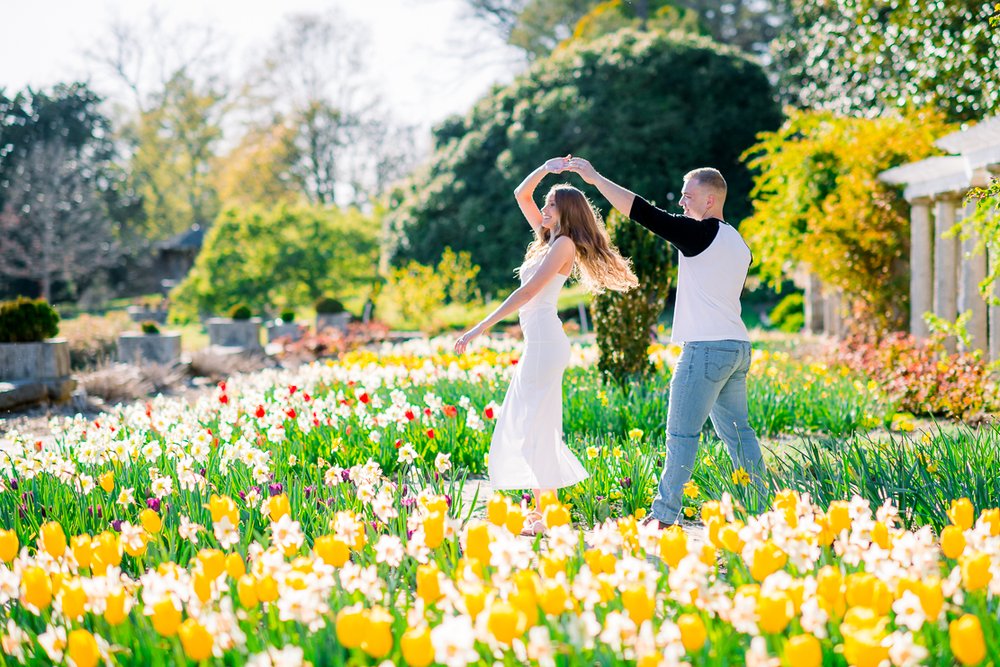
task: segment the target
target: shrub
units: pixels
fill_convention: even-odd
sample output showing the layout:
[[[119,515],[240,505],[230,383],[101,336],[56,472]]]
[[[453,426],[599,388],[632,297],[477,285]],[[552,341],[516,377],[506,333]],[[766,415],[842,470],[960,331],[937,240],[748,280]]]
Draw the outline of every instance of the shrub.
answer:
[[[769,316],[771,326],[787,333],[796,333],[802,330],[804,323],[804,299],[802,293],[795,292],[786,296],[771,310]]]
[[[43,299],[31,299],[20,297],[15,300],[0,303],[0,343],[14,343],[39,342],[55,336],[58,332],[59,314]]]
[[[325,296],[317,300],[315,304],[315,309],[318,314],[336,314],[344,312],[345,308],[342,302],[337,299]]]
[[[230,311],[229,315],[232,320],[248,320],[252,317],[252,312],[249,307],[244,304],[240,304],[233,307]]]
[[[124,311],[111,311],[103,316],[84,314],[72,319],[62,320],[59,334],[68,341],[71,368],[75,370],[91,369],[108,362],[115,357],[118,337],[123,333],[134,329],[134,323]]]
[[[411,261],[402,267],[391,270],[384,288],[379,295],[379,308],[393,324],[408,327],[413,327],[429,333],[435,333],[447,327],[449,319],[444,309],[454,306],[471,313],[482,305],[482,296],[474,284],[480,268],[471,262],[471,255],[467,252],[456,252],[446,246],[436,266]]]
[[[837,359],[859,373],[880,383],[900,411],[975,421],[997,406],[996,387],[990,382],[988,365],[979,353],[948,353],[940,335],[921,341],[906,333],[893,333],[873,343],[855,338],[844,341],[839,348]]]
[[[150,335],[156,335],[160,333],[160,330],[156,322],[148,320],[141,323],[140,327],[143,334]]]
[[[290,323],[294,322],[295,318],[295,314],[294,310],[289,310],[287,309],[280,312],[279,319],[284,323]]]
[[[657,322],[670,288],[671,249],[668,243],[615,211],[608,218],[608,228],[612,243],[617,246],[623,255],[631,258],[640,286],[626,293],[607,292],[594,297],[593,314],[598,347],[600,351],[598,366],[603,375],[624,387],[630,380],[640,380],[654,370],[647,352],[651,339],[651,333]]]

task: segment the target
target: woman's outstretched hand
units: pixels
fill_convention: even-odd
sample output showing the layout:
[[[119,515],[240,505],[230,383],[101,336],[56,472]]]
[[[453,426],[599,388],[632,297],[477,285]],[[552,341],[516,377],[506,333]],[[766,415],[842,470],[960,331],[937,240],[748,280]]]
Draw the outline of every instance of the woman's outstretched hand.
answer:
[[[478,325],[461,335],[455,343],[454,348],[455,353],[460,355],[464,353],[471,342],[477,337],[483,333],[482,329]]]
[[[565,168],[567,170],[579,174],[583,180],[590,184],[594,183],[598,175],[597,171],[588,160],[578,157],[570,157]]]
[[[544,168],[551,173],[560,173],[568,168],[569,163],[572,158],[571,154],[564,157],[550,159],[544,164]]]

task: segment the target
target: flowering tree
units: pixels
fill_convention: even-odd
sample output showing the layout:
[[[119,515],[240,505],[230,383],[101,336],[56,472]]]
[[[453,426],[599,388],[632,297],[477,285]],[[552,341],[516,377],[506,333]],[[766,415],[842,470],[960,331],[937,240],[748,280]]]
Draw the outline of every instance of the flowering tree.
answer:
[[[884,169],[924,158],[934,152],[933,140],[949,130],[938,112],[923,112],[908,116],[886,116],[878,119],[844,118],[828,112],[795,112],[779,131],[761,134],[760,142],[746,153],[750,166],[758,171],[753,192],[755,213],[740,225],[755,252],[762,276],[776,285],[793,274],[801,264],[822,277],[826,284],[839,288],[856,309],[853,324],[881,331],[901,326],[906,317],[905,280],[910,226],[905,203],[898,192],[877,179]]]

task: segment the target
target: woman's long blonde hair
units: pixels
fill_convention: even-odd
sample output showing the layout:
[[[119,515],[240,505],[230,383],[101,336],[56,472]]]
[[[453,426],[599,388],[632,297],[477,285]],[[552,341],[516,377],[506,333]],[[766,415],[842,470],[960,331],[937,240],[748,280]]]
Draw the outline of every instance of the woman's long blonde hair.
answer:
[[[528,246],[522,268],[537,260],[558,237],[568,236],[576,245],[576,260],[573,267],[572,274],[588,292],[595,294],[608,290],[626,292],[638,286],[638,280],[632,269],[630,260],[623,257],[611,243],[609,235],[600,215],[582,192],[573,186],[562,184],[553,187],[546,196],[546,200],[551,197],[559,214],[559,224],[551,230],[544,227],[539,228],[532,243]]]

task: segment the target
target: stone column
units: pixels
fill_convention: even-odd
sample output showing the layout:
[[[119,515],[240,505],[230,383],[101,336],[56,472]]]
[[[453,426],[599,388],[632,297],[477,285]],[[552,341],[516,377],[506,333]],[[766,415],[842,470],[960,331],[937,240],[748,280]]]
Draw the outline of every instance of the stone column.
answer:
[[[843,338],[844,329],[843,318],[843,306],[840,291],[831,289],[825,294],[824,303],[823,321],[825,334],[839,340]]]
[[[957,316],[957,309],[959,242],[958,238],[947,233],[955,226],[957,201],[954,197],[943,195],[935,200],[934,286],[933,311],[936,316],[953,323]],[[952,336],[944,342],[949,352],[955,352],[956,342]]]
[[[971,317],[967,324],[969,339],[969,351],[978,350],[989,350],[987,315],[987,305],[979,290],[979,285],[987,276],[987,261],[984,253],[975,251],[975,247],[979,238],[978,234],[966,234],[969,230],[963,230],[960,260],[957,310],[960,314],[971,310]],[[963,219],[975,214],[976,202],[971,202],[960,211]]]
[[[990,304],[987,309],[989,349],[989,355],[991,362],[1000,359],[1000,305],[994,305]],[[993,252],[988,257],[990,271],[994,271],[1000,263],[1000,253]],[[994,299],[1000,299],[1000,279],[994,282],[992,289]]]
[[[804,289],[804,330],[809,333],[816,334],[822,333],[824,329],[824,305],[821,282],[816,274],[809,272],[806,278]]]
[[[933,309],[933,247],[929,200],[924,198],[911,201],[910,223],[911,227],[910,272],[910,333],[918,338],[925,338],[929,332],[923,315]]]

